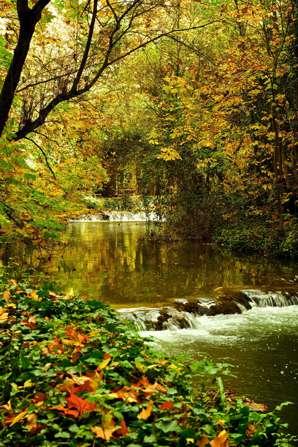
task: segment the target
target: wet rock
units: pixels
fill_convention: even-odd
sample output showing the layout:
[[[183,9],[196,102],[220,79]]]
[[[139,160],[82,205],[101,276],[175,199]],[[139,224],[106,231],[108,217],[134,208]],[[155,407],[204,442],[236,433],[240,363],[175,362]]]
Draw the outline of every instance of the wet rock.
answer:
[[[205,303],[203,303],[199,300],[194,300],[178,299],[176,300],[175,301],[175,308],[181,312],[186,312],[197,315],[211,315],[210,312],[210,306]]]
[[[214,290],[216,297],[216,306],[224,311],[220,313],[241,313],[241,307],[247,309],[251,309],[251,304],[248,296],[244,292],[240,290],[220,287]],[[235,312],[232,311],[233,308]]]
[[[174,327],[182,329],[190,328],[190,324],[189,320],[186,315],[173,308],[167,307],[169,308],[164,308],[160,309],[160,313],[156,323],[155,329],[160,330],[169,329]]]
[[[210,315],[214,316],[220,314],[237,314],[241,313],[241,310],[237,303],[231,301],[229,302],[225,302],[216,304],[210,307]]]

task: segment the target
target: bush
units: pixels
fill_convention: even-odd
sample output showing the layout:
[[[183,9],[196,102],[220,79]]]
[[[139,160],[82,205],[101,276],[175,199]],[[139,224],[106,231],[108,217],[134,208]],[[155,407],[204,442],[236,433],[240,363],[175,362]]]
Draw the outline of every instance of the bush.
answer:
[[[209,361],[195,362],[185,365],[163,357],[156,352],[108,307],[97,301],[85,301],[78,298],[70,299],[52,292],[46,288],[37,291],[13,280],[2,286],[0,309],[1,339],[0,414],[0,446],[52,447],[59,446],[123,446],[132,447],[147,446],[219,446],[266,446],[291,445],[289,438],[284,433],[277,412],[265,413],[263,406],[230,398],[224,394],[221,376],[225,371],[224,367],[212,365]],[[200,385],[193,387],[192,378],[198,374]]]

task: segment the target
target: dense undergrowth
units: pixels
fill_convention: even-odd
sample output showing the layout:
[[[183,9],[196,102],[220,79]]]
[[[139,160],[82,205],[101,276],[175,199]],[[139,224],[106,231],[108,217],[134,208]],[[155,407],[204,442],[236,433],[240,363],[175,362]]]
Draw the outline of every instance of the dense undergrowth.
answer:
[[[147,341],[138,336],[128,324],[119,320],[115,312],[101,302],[61,296],[45,288],[36,291],[23,284],[11,280],[1,285],[0,325],[1,331],[0,357],[1,365],[0,388],[0,446],[99,446],[103,445],[136,447],[143,446],[195,446],[199,447],[266,446],[292,446],[291,436],[284,434],[285,427],[280,421],[278,410],[270,413],[264,412],[264,406],[234,398],[224,393],[221,376],[226,373],[224,365],[213,366],[209,361],[183,363],[166,358],[151,348]],[[193,386],[193,376],[199,376],[195,383],[200,385]]]

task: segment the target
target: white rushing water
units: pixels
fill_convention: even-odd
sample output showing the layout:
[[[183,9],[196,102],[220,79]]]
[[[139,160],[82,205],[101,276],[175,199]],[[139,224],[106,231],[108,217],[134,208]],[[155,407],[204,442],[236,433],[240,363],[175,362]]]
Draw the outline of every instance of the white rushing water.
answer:
[[[71,222],[75,223],[84,222],[155,222],[162,221],[159,215],[153,212],[145,213],[147,212],[112,211],[104,211],[104,214],[84,215],[74,219],[71,219]]]
[[[153,336],[154,338],[172,343],[183,343],[192,342],[195,340],[207,341],[213,344],[232,344],[242,342],[244,339],[246,343],[256,342],[270,335],[278,335],[286,332],[294,337],[298,336],[298,305],[278,307],[255,307],[240,314],[208,316],[198,316],[192,315],[192,327],[184,329],[175,328],[159,331],[142,331],[142,336]]]

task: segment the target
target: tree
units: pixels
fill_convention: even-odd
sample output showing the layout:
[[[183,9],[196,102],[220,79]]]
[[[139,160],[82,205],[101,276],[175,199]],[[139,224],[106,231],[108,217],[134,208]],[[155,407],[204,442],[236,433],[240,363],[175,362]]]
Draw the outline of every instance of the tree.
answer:
[[[172,6],[162,0],[131,0],[127,2],[88,0],[74,4],[70,1],[62,3],[54,0],[39,0],[30,7],[29,1],[17,0],[17,14],[19,23],[18,36],[9,68],[6,75],[0,95],[0,136],[2,135],[16,94],[23,100],[22,110],[17,117],[18,127],[12,139],[19,140],[35,130],[45,122],[49,115],[59,104],[81,96],[91,90],[108,69],[138,50],[145,47],[148,43],[158,41],[161,37],[171,35],[189,29],[195,29],[207,26],[209,23],[194,23],[184,28],[177,28],[167,17],[166,12]],[[58,19],[64,24],[68,42],[62,42],[64,53],[59,52],[60,39],[51,34],[51,24]],[[26,66],[30,47],[33,47],[31,59],[34,63]],[[45,53],[36,55],[42,49]],[[45,42],[48,38],[50,45]]]

